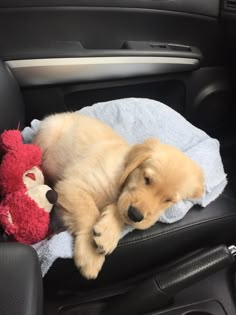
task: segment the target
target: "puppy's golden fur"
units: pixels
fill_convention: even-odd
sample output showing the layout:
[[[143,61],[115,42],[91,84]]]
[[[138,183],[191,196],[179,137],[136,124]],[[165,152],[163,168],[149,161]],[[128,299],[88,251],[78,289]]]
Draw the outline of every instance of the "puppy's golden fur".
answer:
[[[75,113],[63,113],[50,116],[43,120],[34,141],[43,151],[43,169],[58,193],[64,222],[75,237],[74,257],[75,263],[86,278],[96,278],[105,260],[105,255],[111,253],[116,247],[125,224],[129,224],[138,229],[145,229],[153,225],[165,209],[181,200],[201,197],[203,193],[204,180],[202,171],[198,165],[180,151],[173,147],[162,143],[154,139],[150,139],[141,144],[131,146],[108,126],[95,119]],[[130,207],[134,207],[141,217],[137,223],[128,213]]]

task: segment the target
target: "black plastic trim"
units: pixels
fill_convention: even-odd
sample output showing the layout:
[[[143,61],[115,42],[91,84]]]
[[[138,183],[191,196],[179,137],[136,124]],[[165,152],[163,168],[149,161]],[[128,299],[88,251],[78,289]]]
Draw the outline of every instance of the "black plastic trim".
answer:
[[[162,10],[173,11],[203,15],[217,17],[219,12],[219,7],[220,1],[218,0],[177,0],[173,1],[167,0],[155,0],[157,1],[149,0],[130,0],[126,1],[116,0],[111,1],[109,0],[36,0],[32,2],[31,0],[0,0],[0,8],[11,8],[40,7],[46,7],[53,6],[51,7],[68,6],[86,6],[90,7],[94,6],[101,7],[136,8],[153,9]]]
[[[111,50],[124,50],[126,54],[128,49],[122,49],[126,41],[138,41],[169,42],[173,44],[178,44],[197,47],[201,50],[204,57],[202,66],[217,64],[222,63],[222,55],[223,50],[221,33],[219,33],[219,25],[216,18],[193,14],[170,11],[133,8],[123,8],[82,7],[76,6],[72,7],[66,6],[64,7],[16,8],[6,9],[0,8],[0,58],[4,60],[22,59],[43,58],[78,57],[81,55],[81,43],[87,50],[101,50],[111,52]],[[199,35],[204,33],[204,37]],[[210,42],[207,38],[211,38]]]

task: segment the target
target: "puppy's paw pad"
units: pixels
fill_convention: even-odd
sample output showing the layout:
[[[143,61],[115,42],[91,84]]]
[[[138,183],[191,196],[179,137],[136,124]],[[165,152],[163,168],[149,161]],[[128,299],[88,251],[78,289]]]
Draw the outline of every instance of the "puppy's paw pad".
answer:
[[[97,237],[101,236],[101,233],[96,231],[97,230],[93,229],[93,236],[96,237],[97,235]]]
[[[96,246],[97,247],[96,251],[101,254],[110,254],[117,246],[119,239],[119,231],[117,232],[115,228],[113,229],[106,220],[102,220],[106,217],[104,217],[95,225],[93,233],[94,234],[93,238]]]
[[[105,255],[106,253],[106,252],[103,246],[101,245],[97,246],[96,244],[96,251],[98,254]]]

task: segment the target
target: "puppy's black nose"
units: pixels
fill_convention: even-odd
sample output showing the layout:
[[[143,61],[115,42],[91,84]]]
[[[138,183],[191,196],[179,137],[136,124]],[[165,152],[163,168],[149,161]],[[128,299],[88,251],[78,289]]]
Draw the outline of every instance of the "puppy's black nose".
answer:
[[[47,190],[46,197],[49,202],[49,203],[54,204],[57,202],[58,196],[57,192],[53,190],[49,190],[48,192]]]
[[[138,210],[138,209],[132,206],[130,206],[128,210],[128,216],[130,219],[131,220],[134,222],[138,222],[142,221],[144,217],[143,216]]]

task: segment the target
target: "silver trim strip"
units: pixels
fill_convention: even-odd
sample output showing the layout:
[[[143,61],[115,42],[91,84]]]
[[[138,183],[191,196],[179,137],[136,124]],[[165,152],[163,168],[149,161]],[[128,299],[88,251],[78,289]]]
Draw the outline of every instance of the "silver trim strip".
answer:
[[[120,79],[141,76],[145,76],[176,72],[191,71],[197,68],[200,60],[191,58],[169,57],[139,57],[131,56],[129,57],[92,57],[70,58],[35,59],[21,60],[10,60],[5,62],[6,64],[11,70],[22,87],[25,86],[81,82],[108,80]]]

